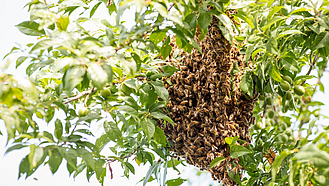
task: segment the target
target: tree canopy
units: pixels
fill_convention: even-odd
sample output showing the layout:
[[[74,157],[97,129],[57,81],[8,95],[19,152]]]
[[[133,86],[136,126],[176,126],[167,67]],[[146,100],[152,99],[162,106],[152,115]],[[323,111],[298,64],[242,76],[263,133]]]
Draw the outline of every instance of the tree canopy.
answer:
[[[176,165],[190,163],[187,154],[181,155],[171,148],[176,145],[165,127],[179,128],[177,117],[172,115],[172,91],[168,91],[169,79],[184,71],[184,67],[171,63],[169,59],[180,59],[181,55],[200,54],[203,59],[207,50],[202,46],[216,36],[208,36],[214,29],[218,29],[227,46],[235,47],[241,57],[228,69],[228,95],[233,101],[234,77],[239,83],[236,89],[242,91],[240,100],[251,101],[253,119],[247,121],[249,127],[245,133],[251,137],[226,136],[224,144],[230,152],[224,156],[217,154],[207,158],[212,160],[206,171],[223,171],[234,184],[249,185],[329,185],[329,156],[328,125],[319,122],[327,117],[321,113],[323,103],[312,98],[318,92],[324,92],[322,78],[326,70],[329,52],[329,1],[273,0],[248,1],[230,0],[184,0],[179,1],[163,0],[156,1],[130,0],[113,1],[109,0],[32,0],[26,5],[31,17],[15,26],[24,34],[37,39],[34,43],[12,48],[5,58],[15,53],[20,53],[15,65],[27,64],[25,79],[19,79],[3,70],[0,76],[0,119],[4,121],[7,130],[0,133],[8,136],[6,153],[28,147],[31,152],[20,161],[19,176],[30,176],[43,164],[49,165],[51,172],[55,174],[65,158],[68,172],[75,177],[85,170],[87,179],[94,175],[102,185],[106,174],[112,175],[111,162],[120,162],[127,178],[138,169],[130,161],[151,166],[142,180],[144,186],[155,179],[159,185],[181,185],[185,180],[181,178],[166,180],[167,168],[179,171]],[[132,26],[122,21],[123,16],[131,16]],[[229,166],[219,169],[224,161],[233,161]],[[55,130],[44,129],[40,119]],[[101,9],[108,12],[94,19]],[[229,129],[233,131],[242,126],[236,125]],[[182,106],[193,103],[181,102]],[[241,118],[247,116],[240,112]]]

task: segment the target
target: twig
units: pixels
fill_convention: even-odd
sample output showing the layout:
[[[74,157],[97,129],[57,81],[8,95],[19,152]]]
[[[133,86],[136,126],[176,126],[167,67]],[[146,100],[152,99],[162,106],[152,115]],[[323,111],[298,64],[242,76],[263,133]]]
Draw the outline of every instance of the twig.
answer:
[[[174,3],[169,7],[168,12],[173,8],[174,4]]]
[[[319,58],[319,53],[318,55],[314,57],[313,61],[312,61],[311,62],[310,67],[307,73],[305,74],[308,75],[310,74],[312,70],[315,65],[315,64]],[[306,80],[304,80],[301,84],[301,86],[305,84]],[[312,55],[311,53],[311,60],[312,60]]]
[[[89,95],[88,93],[84,102],[84,106],[87,107],[87,102],[89,98],[90,94],[89,92]],[[93,92],[94,92],[95,87],[94,86],[91,90],[91,94]]]
[[[92,88],[91,90],[84,91],[73,97],[68,99],[65,103],[64,101],[64,104],[67,104],[75,100],[77,100],[81,98],[82,96],[86,95],[90,96],[88,95],[96,91],[97,89],[96,88]]]

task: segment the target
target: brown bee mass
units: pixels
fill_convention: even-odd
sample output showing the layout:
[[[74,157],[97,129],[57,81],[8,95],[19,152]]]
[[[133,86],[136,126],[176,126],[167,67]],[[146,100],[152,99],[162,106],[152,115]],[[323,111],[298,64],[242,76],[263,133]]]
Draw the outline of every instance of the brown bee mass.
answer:
[[[244,56],[240,54],[238,48],[230,44],[223,36],[221,31],[218,27],[218,19],[213,17],[208,29],[208,32],[203,40],[199,41],[202,53],[195,49],[190,53],[185,53],[172,41],[173,50],[167,61],[175,66],[180,70],[164,81],[169,94],[169,98],[170,102],[168,106],[171,118],[175,121],[175,125],[160,125],[169,139],[174,145],[168,148],[175,154],[186,159],[187,163],[197,166],[202,170],[208,170],[212,175],[213,179],[217,180],[225,185],[232,185],[236,184],[228,177],[227,169],[241,176],[238,160],[230,158],[229,146],[225,143],[225,138],[237,136],[241,139],[250,142],[248,130],[250,125],[253,121],[252,112],[254,104],[254,99],[248,99],[239,87],[244,68],[250,65],[242,60]],[[221,156],[227,158],[218,165],[210,169],[209,166],[213,159]],[[232,75],[232,70],[234,62],[240,71]],[[177,50],[181,59],[176,58]]]

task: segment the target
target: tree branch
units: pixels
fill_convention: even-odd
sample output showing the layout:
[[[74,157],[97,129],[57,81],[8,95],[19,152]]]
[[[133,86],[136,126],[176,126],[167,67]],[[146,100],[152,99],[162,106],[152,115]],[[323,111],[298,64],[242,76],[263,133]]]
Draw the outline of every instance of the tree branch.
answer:
[[[90,96],[88,95],[96,91],[97,89],[93,87],[91,90],[84,91],[73,97],[68,99],[65,103],[64,101],[64,104],[67,104],[75,100],[77,100],[81,98],[82,96],[86,95]]]

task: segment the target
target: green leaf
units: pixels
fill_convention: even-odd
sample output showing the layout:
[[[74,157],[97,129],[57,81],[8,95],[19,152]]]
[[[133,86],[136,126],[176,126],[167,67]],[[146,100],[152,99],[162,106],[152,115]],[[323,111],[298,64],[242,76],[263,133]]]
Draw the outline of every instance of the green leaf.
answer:
[[[16,144],[12,146],[7,149],[5,153],[6,154],[14,150],[20,149],[28,146],[26,145],[20,144]]]
[[[92,168],[93,169],[95,169],[95,165],[94,161],[93,156],[89,151],[83,148],[78,148],[77,151],[78,155],[85,161],[86,165]]]
[[[69,165],[75,170],[76,170],[77,158],[78,155],[75,149],[71,148],[65,148],[61,147],[60,149],[59,147],[59,151],[62,157],[63,156],[65,158],[68,164]]]
[[[168,65],[163,65],[165,66],[161,66],[162,71],[163,69],[164,75],[164,76],[168,77],[175,73],[175,72],[179,70],[180,69],[175,68],[174,66]]]
[[[286,17],[280,16],[276,16],[268,22],[262,29],[264,32],[271,26],[276,23],[285,19],[286,19]]]
[[[125,112],[133,116],[138,116],[138,114],[137,110],[132,107],[128,105],[118,105],[120,106],[116,106],[118,110],[124,111]]]
[[[276,65],[277,64],[272,64],[272,67],[270,71],[270,75],[274,80],[278,82],[282,82],[283,81],[279,71]]]
[[[325,151],[320,150],[316,145],[312,144],[308,144],[300,149],[300,151],[294,156],[300,161],[309,161],[313,163],[315,167],[324,168],[329,167],[329,154]]]
[[[198,21],[198,25],[199,27],[202,31],[202,33],[206,33],[208,29],[208,27],[211,21],[211,15],[207,12],[200,12],[199,14]]]
[[[59,167],[62,162],[62,158],[58,150],[57,149],[53,149],[48,151],[49,153],[49,159],[48,164],[50,169],[52,173],[52,174],[56,173]]]
[[[164,60],[170,55],[172,48],[170,44],[170,38],[168,35],[160,50],[160,52],[162,56],[163,60]]]
[[[235,171],[230,170],[228,166],[225,168],[227,168],[227,172],[229,177],[235,182],[239,184],[241,183],[241,181],[240,174],[238,173],[233,172]]]
[[[59,31],[66,31],[69,24],[69,16],[67,15],[61,15],[57,22],[56,23]]]
[[[327,30],[326,32],[322,32],[316,36],[312,46],[314,47],[311,47],[315,50],[316,49],[322,48],[328,46],[329,44],[329,33]]]
[[[156,80],[158,81],[153,81],[149,83],[153,86],[153,87],[155,91],[158,95],[158,96],[164,100],[164,101],[169,102],[169,94],[162,81]]]
[[[166,36],[166,32],[164,31],[154,31],[156,32],[152,32],[149,38],[150,42],[151,40],[156,46],[159,42],[163,41]]]
[[[294,58],[284,57],[282,60],[283,68],[285,68],[287,70],[291,71],[298,72],[298,66],[297,62]]]
[[[134,174],[135,174],[135,170],[134,166],[130,163],[128,162],[124,162],[124,165]]]
[[[56,119],[55,124],[55,129],[54,133],[56,138],[60,140],[61,139],[62,139],[63,130],[63,126],[61,121],[58,119]]]
[[[155,127],[156,125],[154,120],[147,118],[145,118],[141,120],[141,126],[143,130],[150,140],[153,136],[155,131]]]
[[[28,155],[26,156],[21,160],[19,168],[19,172],[18,179],[25,173],[26,173],[26,177],[27,177],[32,174],[32,170],[31,172],[29,168],[30,167],[29,162]]]
[[[43,40],[42,40],[35,44],[30,51],[30,53],[31,53],[37,50],[48,49],[48,48],[53,46],[58,43],[53,39],[45,39]]]
[[[239,145],[231,145],[230,148],[230,156],[231,158],[235,158],[248,154],[252,153],[251,151],[244,147]]]
[[[165,7],[161,4],[157,2],[153,2],[155,3],[153,4],[156,9],[159,13],[160,15],[166,18],[168,17],[168,10],[165,8],[167,7]]]
[[[64,89],[65,89],[69,92],[73,92],[72,91],[78,84],[80,84],[83,79],[83,77],[86,71],[85,70],[82,66],[74,66],[70,68],[66,71],[66,72],[63,77],[63,81]]]
[[[186,179],[179,178],[175,179],[167,180],[166,183],[167,186],[178,186],[182,184],[186,181]]]
[[[287,35],[291,35],[298,34],[307,35],[302,32],[298,30],[287,30],[283,32],[282,32],[278,35],[277,40],[278,40],[283,37]]]
[[[155,128],[154,138],[157,143],[160,144],[165,147],[166,145],[166,137],[163,130],[157,126]]]
[[[96,176],[96,177],[101,184],[103,183],[104,179],[104,178],[106,175],[106,164],[105,160],[101,159],[100,159],[96,160],[95,168]]]
[[[240,87],[242,91],[251,97],[253,97],[254,86],[253,81],[253,76],[251,71],[247,71],[243,76],[241,80]]]
[[[20,66],[28,57],[24,56],[20,56],[16,61],[16,68]]]
[[[39,31],[39,27],[40,25],[34,21],[26,21],[24,22],[23,22],[15,26],[21,31],[19,32],[23,32],[21,33],[32,36],[40,36],[45,35],[45,31],[44,29],[40,29]]]
[[[283,161],[289,154],[289,152],[287,151],[282,151],[275,159],[272,166],[272,178],[274,182],[277,174],[277,172]]]
[[[231,146],[232,145],[234,145],[239,138],[240,137],[236,136],[234,137],[226,137],[225,140],[226,143]]]
[[[90,14],[89,18],[91,18],[94,14],[95,12],[98,8],[102,2],[99,2],[95,5],[94,5],[90,12]]]
[[[247,23],[251,28],[252,29],[256,28],[255,27],[253,23],[247,16],[248,15],[246,15],[242,12],[239,11],[238,14],[233,15],[241,19]]]
[[[44,152],[43,148],[39,147],[40,146],[31,145],[30,147],[31,151],[29,155],[28,155],[30,167],[30,171],[31,170],[37,167],[38,163],[39,165],[41,160],[42,160],[44,153]]]
[[[219,165],[224,159],[225,161],[225,157],[217,157],[213,160],[212,161],[209,166],[209,170],[210,169],[216,166],[217,165]]]
[[[91,81],[92,79],[92,84],[96,87],[101,90],[108,81],[108,75],[106,71],[102,68],[102,66],[97,63],[90,63],[90,66],[88,68],[88,75],[90,79]]]
[[[104,121],[103,125],[106,132],[108,136],[108,138],[112,140],[113,141],[120,139],[122,136],[122,134],[116,123],[112,122],[113,121],[107,122],[109,121]]]
[[[150,116],[156,119],[162,120],[160,119],[162,119],[171,123],[174,123],[172,119],[168,116],[162,113],[158,112],[152,112],[151,111]]]

